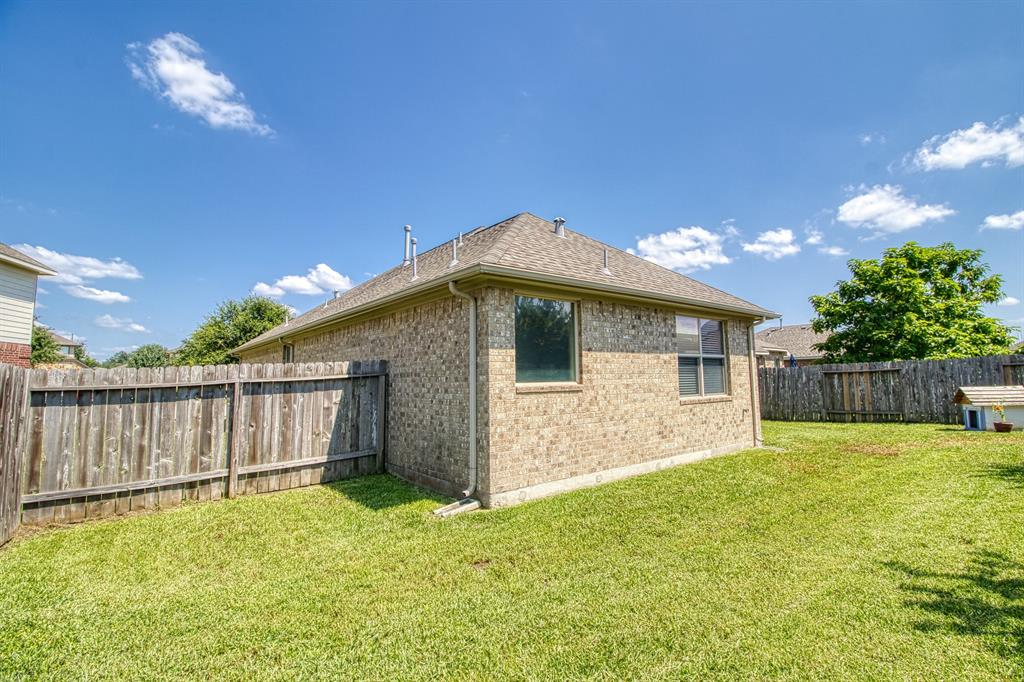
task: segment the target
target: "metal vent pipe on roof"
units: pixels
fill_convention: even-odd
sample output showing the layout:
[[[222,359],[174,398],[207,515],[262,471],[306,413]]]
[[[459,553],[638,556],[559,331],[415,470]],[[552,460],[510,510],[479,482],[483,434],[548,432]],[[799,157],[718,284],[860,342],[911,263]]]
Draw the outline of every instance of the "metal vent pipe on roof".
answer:
[[[458,263],[458,243],[456,239],[453,239],[451,243],[452,249],[452,257],[448,267],[451,267]]]
[[[565,235],[564,224],[565,226],[565,219],[561,217],[556,217],[553,222],[555,227],[555,234],[560,237],[564,237]]]
[[[411,227],[410,225],[405,225],[404,228],[405,233],[404,246],[404,250],[403,267],[409,265],[410,261],[410,249]]]
[[[603,253],[603,266],[602,270],[603,274],[610,275],[609,262],[609,252],[607,248],[604,248]]]
[[[417,238],[411,238],[412,262],[413,272],[412,279],[414,280],[418,278],[417,263]]]

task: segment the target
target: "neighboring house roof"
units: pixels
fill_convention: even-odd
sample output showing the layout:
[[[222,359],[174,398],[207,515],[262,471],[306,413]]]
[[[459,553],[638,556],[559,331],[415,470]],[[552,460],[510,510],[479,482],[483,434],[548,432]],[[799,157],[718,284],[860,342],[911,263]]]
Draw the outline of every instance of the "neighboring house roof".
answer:
[[[822,357],[822,353],[814,348],[815,344],[821,343],[828,339],[829,335],[815,333],[809,323],[805,324],[787,325],[779,327],[773,327],[756,332],[755,337],[755,345],[759,341],[765,344],[784,349],[798,359],[814,359]]]
[[[48,276],[57,274],[57,272],[40,262],[3,243],[0,243],[0,262],[5,262],[16,266],[33,271],[40,275]]]
[[[1020,353],[1024,352],[1024,340],[1022,340],[1011,346],[1011,350],[1015,353]]]
[[[755,354],[760,355],[768,355],[772,353],[786,353],[788,356],[788,349],[772,344],[770,344],[755,338]]]
[[[449,242],[418,255],[416,280],[411,279],[412,266],[398,266],[359,285],[339,296],[240,346],[236,351],[251,348],[283,336],[348,317],[382,305],[413,296],[426,290],[474,275],[517,278],[534,282],[576,287],[732,312],[762,318],[775,318],[776,313],[567,228],[563,238],[555,234],[553,223],[528,213],[522,213],[492,226],[478,228],[463,236],[456,263],[451,263],[452,249]],[[604,271],[603,255],[608,249],[608,272]]]
[[[54,332],[55,331],[50,330],[51,335],[58,345],[63,346],[82,346],[82,343],[68,338]]]
[[[1024,386],[1012,385],[1005,386],[978,386],[972,387],[966,386],[958,388],[953,401],[959,404],[967,404],[979,406],[989,406],[999,404],[1006,406],[1024,406]]]

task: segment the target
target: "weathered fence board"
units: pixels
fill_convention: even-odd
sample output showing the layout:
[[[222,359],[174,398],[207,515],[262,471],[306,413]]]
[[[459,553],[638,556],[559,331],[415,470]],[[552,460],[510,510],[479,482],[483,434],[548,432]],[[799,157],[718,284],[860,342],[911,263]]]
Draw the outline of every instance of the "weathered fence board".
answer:
[[[333,480],[351,474],[377,470],[384,444],[381,414],[386,366],[383,362],[320,363],[177,367],[153,369],[39,370],[25,373],[23,396],[28,399],[24,478],[20,485],[23,523],[70,521],[180,504],[184,500],[214,500],[237,494],[279,490]],[[4,409],[0,392],[0,419]]]
[[[934,360],[816,365],[794,368],[759,368],[759,387],[762,418],[772,420],[843,421],[896,421],[962,424],[962,412],[952,401],[957,387],[972,385],[996,385],[1024,383],[1024,355],[1005,355],[949,360]]]
[[[34,425],[25,419],[28,398],[29,374],[28,370],[9,365],[0,365],[0,545],[6,543],[16,530],[20,522],[21,498],[21,461],[20,454],[29,431]]]

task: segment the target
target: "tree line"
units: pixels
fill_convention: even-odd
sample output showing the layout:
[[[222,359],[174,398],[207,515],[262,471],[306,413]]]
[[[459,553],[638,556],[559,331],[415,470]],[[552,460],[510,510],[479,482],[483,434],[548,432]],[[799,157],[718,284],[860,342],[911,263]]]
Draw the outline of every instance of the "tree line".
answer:
[[[130,351],[119,351],[100,363],[89,355],[83,346],[76,348],[74,357],[88,367],[159,367],[173,365],[210,365],[238,363],[237,359],[230,355],[231,350],[288,320],[291,316],[290,308],[265,297],[249,296],[241,300],[229,300],[219,304],[177,349],[169,349],[159,344],[147,344]],[[51,333],[44,327],[35,325],[32,336],[31,361],[33,366],[60,362],[65,359]]]

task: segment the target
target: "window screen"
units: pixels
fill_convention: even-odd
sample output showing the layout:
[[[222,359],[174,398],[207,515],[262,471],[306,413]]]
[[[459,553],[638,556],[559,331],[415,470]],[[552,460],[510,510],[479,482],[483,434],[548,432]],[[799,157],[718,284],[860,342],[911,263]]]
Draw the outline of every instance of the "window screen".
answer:
[[[515,343],[516,381],[521,383],[538,382],[563,382],[576,380],[576,336],[575,311],[572,302],[521,296],[515,298]]]
[[[708,320],[682,316],[676,316],[676,347],[678,355],[679,379],[679,391],[681,396],[728,394],[727,363],[724,333],[724,323],[718,320]]]

